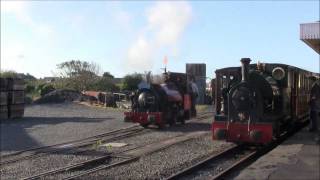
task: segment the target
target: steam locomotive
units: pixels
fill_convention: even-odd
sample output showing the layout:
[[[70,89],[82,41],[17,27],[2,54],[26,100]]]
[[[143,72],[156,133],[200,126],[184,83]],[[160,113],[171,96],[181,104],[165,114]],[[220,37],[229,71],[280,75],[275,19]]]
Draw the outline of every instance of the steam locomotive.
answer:
[[[192,116],[191,109],[191,94],[188,86],[186,73],[166,72],[162,74],[165,82],[161,84],[157,84],[149,83],[144,86],[139,88],[131,97],[132,107],[131,112],[124,112],[125,118],[124,116],[125,121],[131,121],[137,123],[145,127],[151,124],[156,125],[161,128],[165,126],[166,124],[173,125],[177,122],[184,124],[186,119],[188,119]]]
[[[212,126],[212,133],[213,139],[219,140],[223,139],[230,142],[261,144],[266,144],[276,138],[284,131],[291,127],[295,123],[308,116],[308,103],[310,95],[310,91],[313,81],[310,77],[315,76],[315,73],[309,72],[292,66],[281,64],[250,64],[250,58],[241,58],[242,67],[232,67],[216,70],[215,93],[215,104],[216,114]]]

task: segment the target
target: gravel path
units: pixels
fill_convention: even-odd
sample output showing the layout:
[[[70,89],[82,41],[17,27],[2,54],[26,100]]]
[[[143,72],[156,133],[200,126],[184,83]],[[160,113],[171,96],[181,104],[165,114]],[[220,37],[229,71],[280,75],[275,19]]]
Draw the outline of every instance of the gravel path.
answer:
[[[54,144],[73,140],[80,139],[113,130],[132,125],[132,123],[127,123],[123,122],[123,112],[116,109],[109,109],[94,107],[90,107],[73,103],[63,103],[61,104],[53,104],[35,105],[27,106],[25,109],[25,113],[24,118],[20,119],[1,121],[1,134],[0,138],[1,144],[1,154],[5,154],[10,152],[22,150],[28,148]]]
[[[22,119],[1,121],[1,154],[4,154],[29,148],[60,143],[68,141],[80,139],[125,127],[131,126],[133,124],[123,122],[123,111],[116,109],[108,109],[86,106],[73,103],[64,103],[62,104],[55,104],[35,105],[27,106],[25,110],[25,117]],[[145,156],[136,162],[126,165],[120,168],[113,168],[109,170],[100,171],[86,178],[92,178],[111,177],[117,179],[129,179],[160,178],[165,177],[197,160],[205,158],[211,153],[219,151],[230,144],[221,142],[212,142],[211,137],[207,135],[203,137],[191,140],[178,144],[156,153]],[[1,179],[15,179],[36,174],[100,156],[101,151],[105,152],[104,148],[98,148],[92,153],[85,154],[53,153],[37,158],[25,160],[5,166],[0,168]],[[171,126],[161,130],[150,128],[146,132],[116,141],[128,144],[126,147],[107,149],[113,152],[121,151],[148,144],[187,133],[199,131],[210,131],[211,118],[195,121],[191,121],[184,125]],[[64,176],[55,176],[56,180]]]
[[[210,131],[210,119],[203,120],[194,122],[190,122],[182,126],[178,126],[170,127],[164,130],[150,129],[145,130],[145,133],[116,141],[128,144],[127,146],[120,148],[106,148],[99,148],[94,150],[86,155],[76,155],[70,154],[63,152],[56,154],[51,154],[39,157],[32,159],[23,160],[5,167],[1,168],[1,175],[3,179],[18,178],[26,177],[32,175],[38,174],[45,171],[72,164],[82,161],[95,158],[98,154],[102,155],[102,153],[109,152],[113,152],[122,151],[143,145],[144,145],[174,137],[186,133],[196,131]],[[58,179],[64,177],[62,176],[57,176]]]
[[[60,153],[62,154],[53,154],[41,157],[41,158],[30,159],[26,161],[20,161],[19,163],[15,163],[8,166],[2,167],[1,167],[0,171],[1,175],[1,179],[19,179],[33,175],[40,174],[38,173],[43,172],[59,168],[65,166],[81,162],[87,160],[93,159],[97,157],[101,156],[96,153],[76,155],[77,154]]]
[[[181,143],[177,144],[159,152],[148,155],[143,157],[136,162],[126,165],[119,167],[115,167],[110,169],[97,172],[88,176],[83,177],[83,179],[99,179],[103,178],[122,179],[159,179],[167,177],[174,173],[187,167],[196,162],[209,156],[210,154],[219,152],[223,149],[232,145],[231,143],[219,142],[217,141],[213,142],[210,135],[206,135],[206,136]]]

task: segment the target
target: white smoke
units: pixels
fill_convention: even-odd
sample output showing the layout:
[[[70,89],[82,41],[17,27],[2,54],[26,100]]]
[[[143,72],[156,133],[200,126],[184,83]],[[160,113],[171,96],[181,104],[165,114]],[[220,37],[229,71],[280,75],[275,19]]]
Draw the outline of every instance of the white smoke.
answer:
[[[147,11],[148,25],[148,29],[155,32],[155,38],[156,42],[160,45],[171,45],[175,44],[181,35],[183,31],[189,22],[191,17],[191,6],[186,2],[158,2]]]
[[[127,64],[131,69],[140,70],[148,70],[153,67],[154,61],[157,54],[161,49],[166,48],[170,51],[166,53],[177,53],[177,48],[176,46],[178,41],[191,19],[192,11],[190,4],[187,2],[164,2],[160,1],[155,3],[155,4],[146,10],[146,18],[148,22],[146,26],[142,28],[143,32],[136,40],[131,46],[128,51],[128,60]]]
[[[141,69],[146,69],[151,68],[150,64],[148,62],[152,57],[152,48],[150,44],[150,43],[147,42],[145,38],[141,36],[137,40],[131,47],[128,52],[128,61],[127,65],[130,67],[135,68],[135,69],[140,67],[142,65],[145,67]]]

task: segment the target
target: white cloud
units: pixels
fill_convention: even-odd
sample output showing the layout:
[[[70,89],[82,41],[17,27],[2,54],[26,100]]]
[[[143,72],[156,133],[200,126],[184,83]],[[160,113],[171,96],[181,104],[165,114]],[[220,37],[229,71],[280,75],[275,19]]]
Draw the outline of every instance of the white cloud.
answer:
[[[132,16],[127,12],[119,8],[118,8],[114,11],[113,15],[113,19],[114,17],[115,22],[121,26],[126,29],[131,27],[130,25],[132,20]]]
[[[13,13],[17,14],[21,13],[23,14],[27,8],[28,6],[27,2],[25,1],[1,1],[1,12],[6,13]]]
[[[24,72],[23,68],[24,68],[25,63],[25,59],[27,55],[27,50],[26,52],[27,47],[24,45],[20,43],[9,43],[11,44],[6,44],[6,46],[1,46],[1,70],[14,70],[20,72]]]
[[[56,39],[55,33],[50,25],[35,21],[32,17],[31,10],[31,6],[30,2],[24,1],[1,1],[1,26],[11,25],[6,21],[7,15],[14,16],[17,21],[26,29],[30,29],[32,33],[32,41],[27,41],[19,39],[20,35],[14,36],[7,36],[1,32],[1,36],[4,36],[1,39],[1,69],[12,70],[19,72],[24,72],[28,71],[32,69],[36,71],[35,75],[41,75],[42,67],[40,70],[39,67],[40,63],[52,55],[49,55],[50,49],[48,49],[52,43]],[[34,47],[35,43],[38,46]],[[39,62],[35,63],[38,59]],[[43,59],[39,59],[40,56]]]
[[[17,19],[17,20],[26,25],[34,31],[34,33],[38,33],[46,38],[52,36],[54,32],[51,26],[47,25],[47,24],[35,22],[32,18],[30,14],[30,2],[24,1],[1,1],[1,13],[8,14],[13,14]]]
[[[169,50],[170,55],[176,56],[178,52],[177,44],[184,31],[191,20],[192,14],[192,8],[188,2],[163,2],[161,1],[154,4],[146,10],[146,16],[147,22],[146,26],[141,29],[142,32],[137,39],[128,50],[128,55],[127,64],[132,68],[140,70],[149,70],[153,67],[154,61],[154,56],[164,48]],[[144,37],[150,37],[147,39]],[[164,54],[164,56],[168,54]],[[130,66],[135,65],[132,67]]]
[[[151,58],[152,52],[152,48],[149,42],[146,41],[145,37],[139,37],[133,46],[129,49],[128,53],[128,57],[131,61],[128,62],[128,66],[129,66],[132,68],[138,68],[142,65],[144,65],[144,68],[151,68],[150,63],[148,62],[152,57]]]
[[[72,16],[71,14],[69,18],[68,16],[68,20],[67,22],[69,23],[70,27],[74,29],[75,30],[79,31],[85,29],[87,24],[88,20],[84,14],[72,14]]]
[[[171,45],[175,44],[190,21],[192,12],[191,7],[187,2],[158,2],[147,11],[147,16],[149,25],[148,28],[155,32],[155,37],[157,41],[160,45]]]
[[[112,1],[106,3],[106,9],[108,16],[110,16],[112,22],[123,30],[128,31],[126,30],[131,30],[132,21],[133,19],[133,15],[131,14],[123,8],[122,2],[118,1]]]

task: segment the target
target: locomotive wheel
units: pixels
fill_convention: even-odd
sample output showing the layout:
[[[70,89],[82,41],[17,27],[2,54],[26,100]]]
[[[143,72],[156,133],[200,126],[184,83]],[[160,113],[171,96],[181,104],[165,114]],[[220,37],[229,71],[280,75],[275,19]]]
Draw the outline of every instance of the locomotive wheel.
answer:
[[[276,120],[275,125],[275,134],[274,136],[277,140],[280,136],[280,125],[279,120]]]
[[[124,118],[124,122],[129,122],[130,120],[130,118],[126,116]]]
[[[185,121],[184,116],[183,118],[182,116],[180,121],[183,126],[185,123]]]
[[[157,125],[159,129],[162,129],[166,126],[162,124],[161,124],[157,124]]]
[[[178,119],[181,124],[185,124],[185,120],[184,116],[179,116]]]
[[[176,122],[175,118],[174,118],[170,120],[169,124],[170,126],[174,126],[176,123]]]
[[[139,124],[143,127],[145,128],[149,128],[148,127],[149,124]]]
[[[190,110],[186,110],[188,111],[185,111],[184,116],[184,120],[189,120],[191,116],[191,114]]]
[[[176,124],[177,117],[178,116],[174,115],[170,118],[169,123],[170,124],[168,125],[173,126]]]

